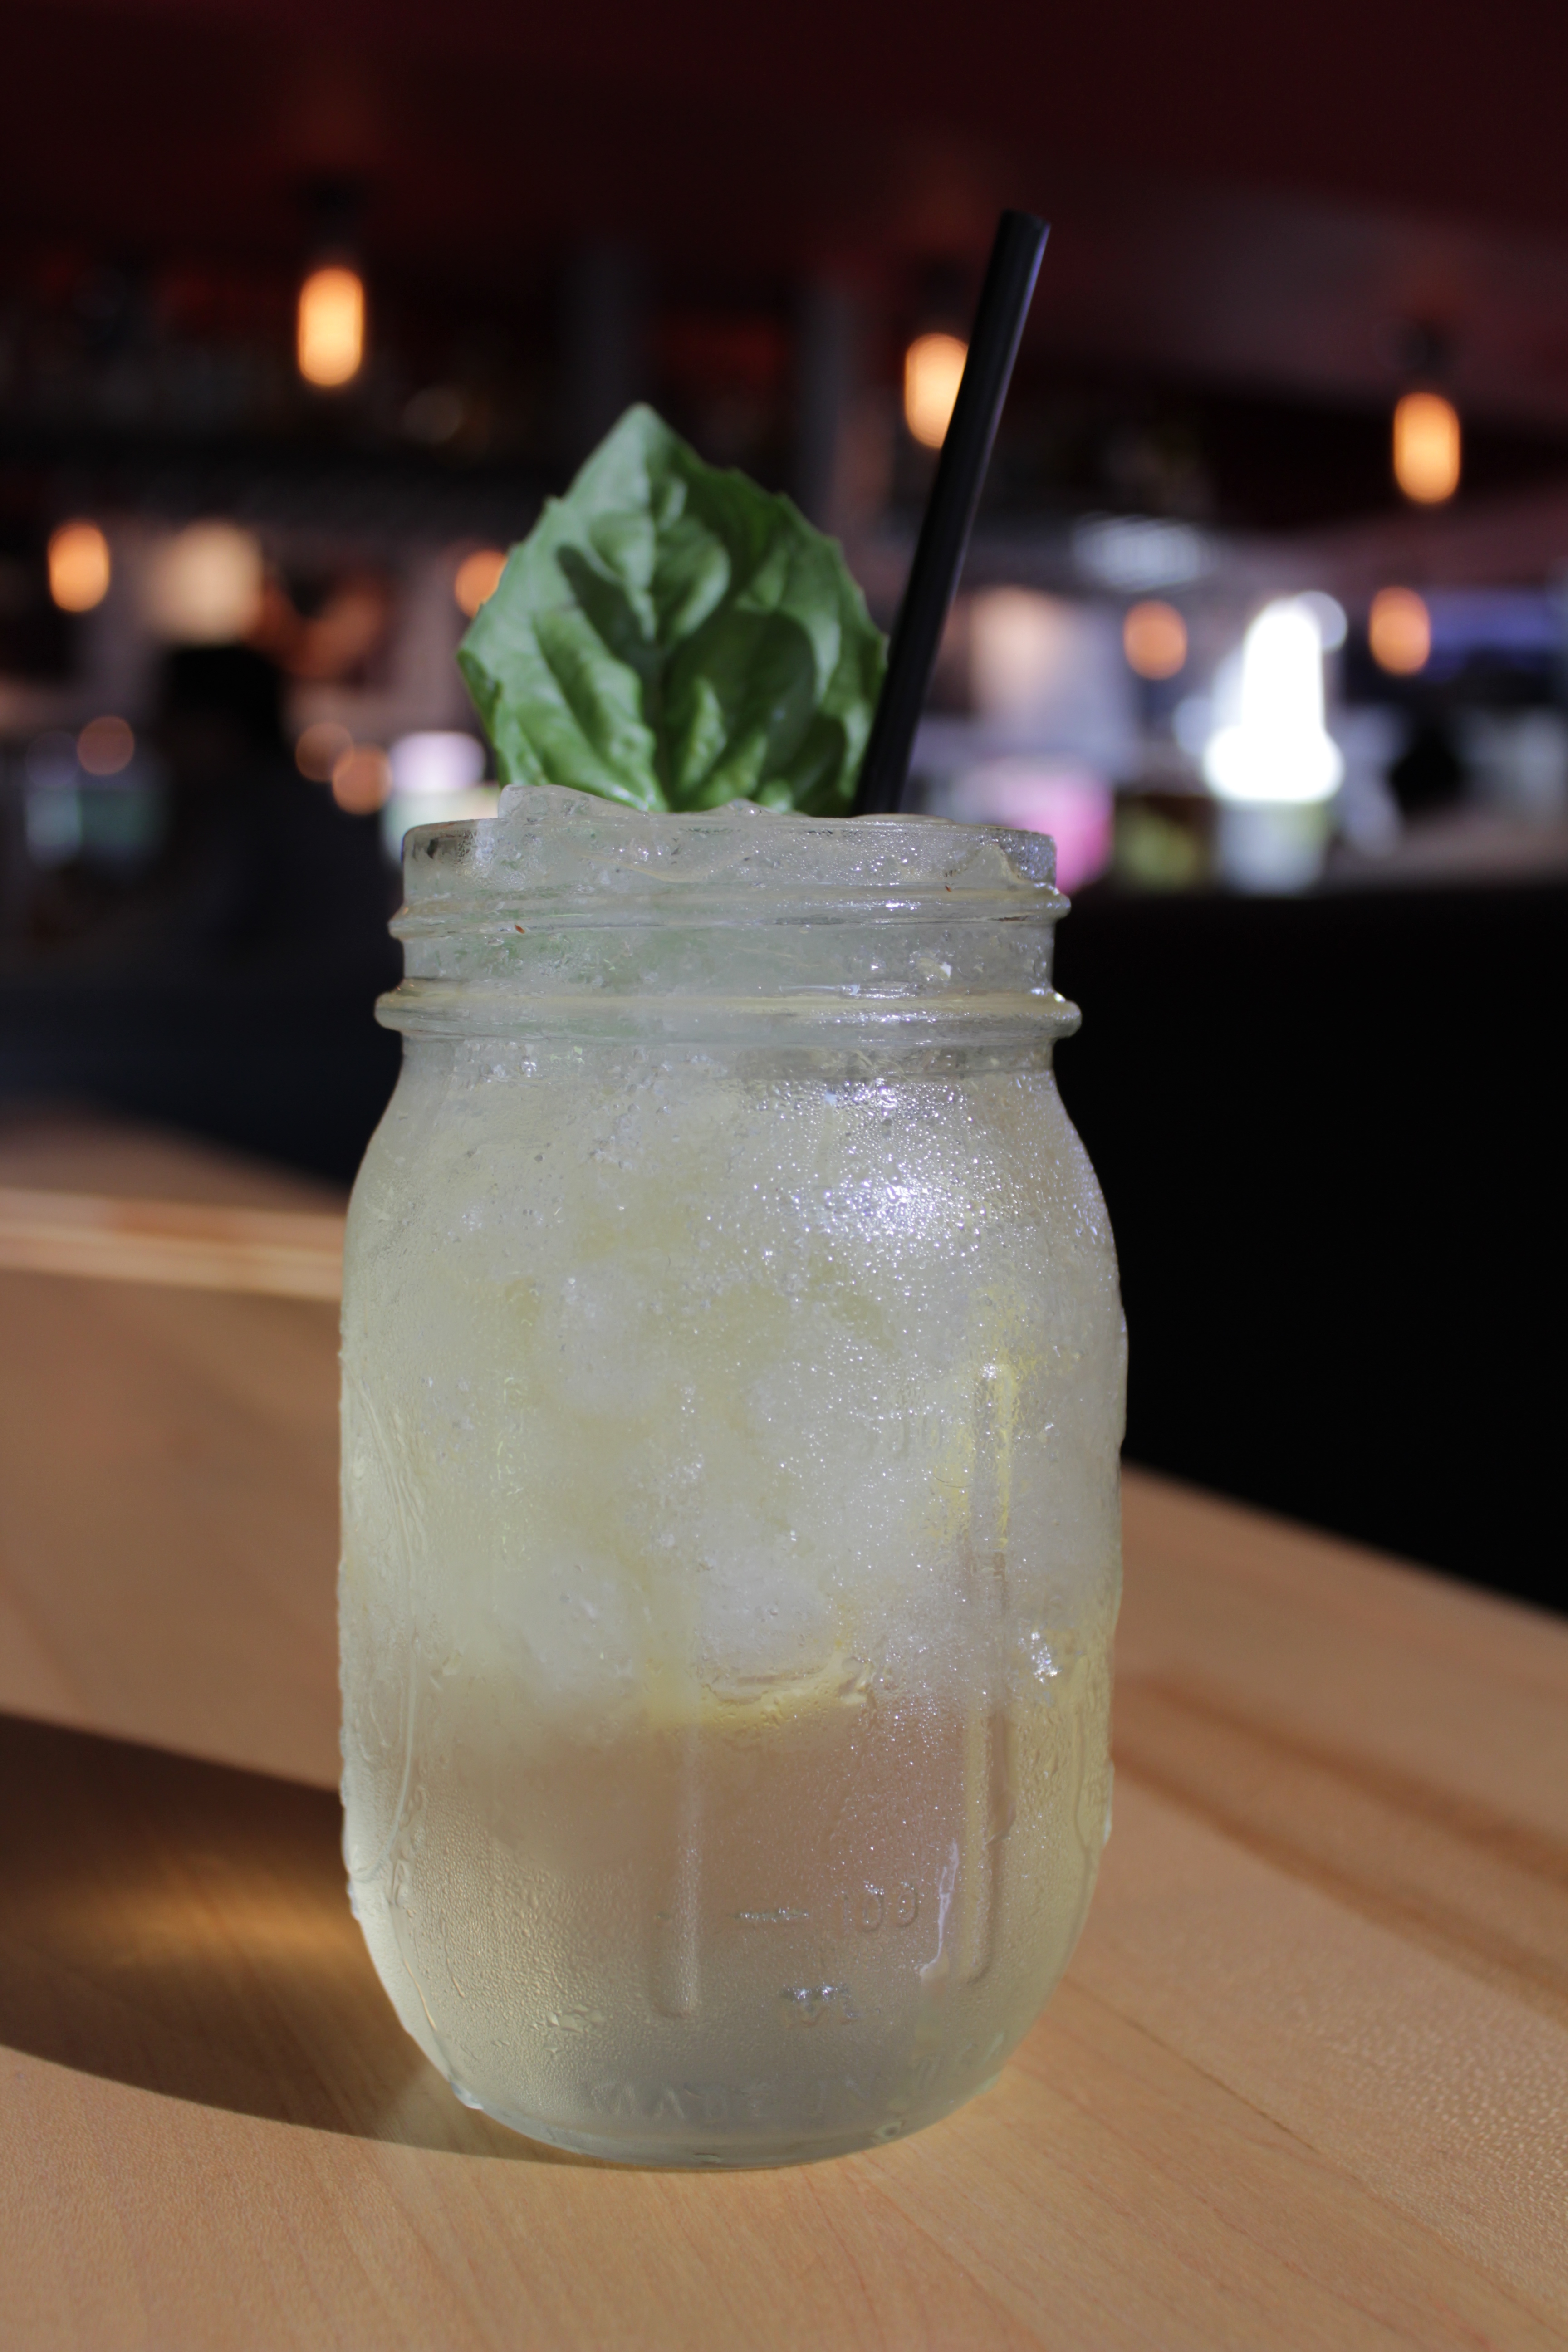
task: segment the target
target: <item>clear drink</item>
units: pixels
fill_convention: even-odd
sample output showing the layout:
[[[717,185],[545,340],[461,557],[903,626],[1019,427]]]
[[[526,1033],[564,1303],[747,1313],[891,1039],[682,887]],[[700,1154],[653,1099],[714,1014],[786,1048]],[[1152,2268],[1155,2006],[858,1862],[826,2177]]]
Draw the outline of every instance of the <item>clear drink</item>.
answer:
[[[410,838],[405,1073],[355,1189],[344,1291],[344,1842],[356,1913],[399,2015],[463,2097],[533,2137],[627,2159],[773,2163],[861,2146],[933,2120],[992,2079],[1067,1965],[1109,1822],[1109,1649],[1119,1587],[1116,1504],[1123,1354],[1112,1249],[1091,1172],[1056,1097],[1048,1050],[1068,1013],[1044,979],[1054,898],[1036,844],[911,822],[828,825],[736,809],[706,818],[640,818],[535,787],[508,794],[500,820]]]
[[[851,1675],[839,1688],[712,1706],[709,1719],[597,1738],[591,1722],[530,1741],[492,1691],[462,1725],[463,1765],[430,1775],[404,1876],[360,1903],[372,1948],[416,2035],[464,2096],[521,2130],[660,2158],[721,2155],[808,2156],[901,2131],[944,2113],[994,2076],[1065,1967],[1087,1905],[1105,1824],[1104,1662],[1078,1658],[1058,1690],[979,1717],[957,1705],[880,1698]]]

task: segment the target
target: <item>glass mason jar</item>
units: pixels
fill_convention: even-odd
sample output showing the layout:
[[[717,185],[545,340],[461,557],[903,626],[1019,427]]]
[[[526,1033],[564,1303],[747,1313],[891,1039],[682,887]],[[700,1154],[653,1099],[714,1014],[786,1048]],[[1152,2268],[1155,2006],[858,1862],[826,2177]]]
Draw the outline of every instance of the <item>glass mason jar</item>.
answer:
[[[1118,1483],[1125,1352],[1112,1242],[1093,1172],[1055,1090],[1051,1046],[1078,1016],[1050,988],[1054,852],[1044,838],[914,818],[810,821],[736,804],[705,815],[643,816],[568,791],[519,787],[494,820],[421,828],[405,844],[405,980],[380,1011],[406,1038],[402,1076],[354,1188],[344,1280],[342,1630],[345,1843],[354,1911],[399,2017],[462,2099],[538,2140],[639,2162],[756,2165],[831,2155],[922,2126],[990,2083],[1067,1966],[1089,1902],[1109,1819],[1109,1654],[1120,1589]]]

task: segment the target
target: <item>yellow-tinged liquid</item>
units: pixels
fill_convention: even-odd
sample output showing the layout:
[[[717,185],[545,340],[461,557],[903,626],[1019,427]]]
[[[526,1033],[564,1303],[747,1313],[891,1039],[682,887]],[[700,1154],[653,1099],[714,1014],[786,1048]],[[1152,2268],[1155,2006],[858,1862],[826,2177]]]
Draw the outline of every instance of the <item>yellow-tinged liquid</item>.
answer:
[[[462,1675],[421,1695],[403,1820],[355,1899],[373,1952],[409,2029],[467,2100],[530,2134],[596,2152],[680,2161],[780,2161],[883,2140],[939,2116],[993,2078],[1064,1969],[1088,1905],[1107,1824],[1107,1662],[1085,1651],[975,1696],[900,1696],[855,1672],[736,1702],[698,1697],[686,1720],[641,1720],[596,1736],[590,1724],[522,1722],[502,1685]]]
[[[1119,1586],[1116,1473],[1123,1366],[1113,1258],[1098,1192],[1045,1073],[858,1081],[721,1076],[701,1055],[558,1069],[501,1042],[416,1049],[356,1190],[345,1268],[342,1583],[345,1843],[355,1905],[379,1971],[408,2029],[464,2096],[531,2136],[631,2160],[760,2164],[835,2152],[928,2123],[990,2081],[1062,1973],[1090,1895],[1107,1819],[1108,1654]]]

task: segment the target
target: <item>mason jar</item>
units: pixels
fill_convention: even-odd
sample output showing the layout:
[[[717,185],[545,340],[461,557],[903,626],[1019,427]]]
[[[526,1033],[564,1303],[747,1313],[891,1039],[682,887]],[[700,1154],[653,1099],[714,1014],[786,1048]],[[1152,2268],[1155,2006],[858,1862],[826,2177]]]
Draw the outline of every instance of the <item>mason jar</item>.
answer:
[[[1112,1243],[1096,1180],[1055,1089],[1051,1050],[1078,1015],[1050,987],[1054,852],[1044,837],[914,818],[811,821],[737,803],[705,814],[645,816],[570,791],[513,787],[493,820],[419,828],[405,843],[405,982],[379,1008],[405,1038],[402,1075],[353,1192],[344,1272],[341,1613],[346,1855],[354,1912],[401,2021],[462,2100],[538,2140],[629,2161],[766,2164],[832,2155],[921,2127],[988,2084],[1042,2007],[1073,1951],[1109,1826],[1109,1653],[1120,1591],[1118,1486],[1125,1352]]]

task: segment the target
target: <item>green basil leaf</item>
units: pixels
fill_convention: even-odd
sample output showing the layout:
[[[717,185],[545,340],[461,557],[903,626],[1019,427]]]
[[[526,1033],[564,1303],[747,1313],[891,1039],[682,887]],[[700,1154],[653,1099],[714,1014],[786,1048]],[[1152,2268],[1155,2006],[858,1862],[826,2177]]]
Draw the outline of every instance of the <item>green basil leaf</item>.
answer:
[[[458,660],[494,749],[501,782],[566,784],[647,810],[703,810],[741,796],[818,815],[847,813],[882,679],[884,646],[836,543],[813,529],[787,499],[765,492],[739,473],[709,467],[649,408],[632,407],[582,469],[564,499],[548,501],[532,532],[510,552],[502,578],[465,635]]]

